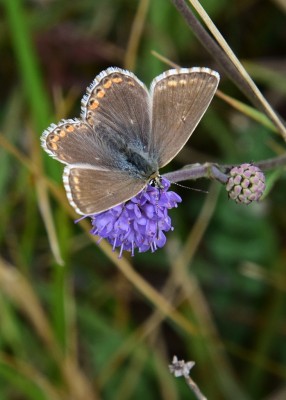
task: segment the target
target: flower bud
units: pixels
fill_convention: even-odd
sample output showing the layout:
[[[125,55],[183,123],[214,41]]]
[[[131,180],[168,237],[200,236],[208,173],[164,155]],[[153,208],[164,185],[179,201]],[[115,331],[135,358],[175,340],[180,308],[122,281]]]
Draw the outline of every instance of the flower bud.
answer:
[[[262,195],[265,189],[265,177],[262,171],[258,167],[253,165],[249,163],[245,163],[237,167],[233,167],[229,173],[229,178],[226,185],[226,189],[230,198],[234,200],[238,203],[249,204],[254,201],[258,201]]]

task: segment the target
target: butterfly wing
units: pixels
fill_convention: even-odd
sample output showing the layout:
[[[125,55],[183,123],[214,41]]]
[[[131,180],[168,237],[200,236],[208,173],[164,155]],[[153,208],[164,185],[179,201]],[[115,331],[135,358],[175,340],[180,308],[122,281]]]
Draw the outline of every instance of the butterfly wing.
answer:
[[[108,135],[119,136],[124,139],[126,143],[134,143],[140,147],[145,146],[150,142],[151,129],[150,112],[151,110],[149,93],[143,83],[131,72],[117,68],[109,68],[98,75],[89,87],[86,94],[82,100],[81,117],[96,131],[99,127],[103,126],[107,127]]]
[[[73,206],[77,213],[84,215],[92,215],[109,209],[130,199],[142,190],[146,183],[140,180],[132,178],[128,173],[121,171],[98,170],[94,167],[85,165],[67,165],[64,170],[63,179],[64,184],[69,202]]]
[[[217,88],[219,81],[219,74],[207,68],[197,68],[186,69],[186,68],[169,70],[154,79],[151,85],[151,95],[153,100],[152,111],[152,141],[149,152],[152,157],[156,157],[160,168],[170,162],[183,147],[191,135],[207,109],[209,104],[213,97]]]
[[[68,165],[65,170],[64,181],[70,203],[80,214],[101,212],[129,199],[137,194],[148,183],[146,178],[137,167],[137,160],[133,149],[145,155],[149,147],[151,129],[150,104],[150,96],[143,83],[138,80],[132,73],[116,68],[110,68],[98,75],[87,90],[86,94],[82,100],[81,119],[63,120],[57,125],[53,124],[42,134],[42,145],[47,153],[59,161]]]
[[[94,132],[90,126],[85,122],[79,119],[71,119],[69,120],[62,120],[57,125],[53,124],[45,130],[41,138],[42,146],[49,155],[61,162],[66,164],[75,163],[87,163],[91,165],[101,165],[103,161],[102,150],[98,143],[100,143],[99,132]]]
[[[53,124],[42,134],[42,147],[53,157],[66,164],[85,163],[115,170],[120,170],[126,158],[125,150],[135,148],[140,152],[146,152],[149,146],[151,130],[150,113],[150,96],[143,83],[138,80],[133,73],[117,68],[109,68],[98,75],[89,87],[82,101],[81,119],[63,120],[57,125]]]

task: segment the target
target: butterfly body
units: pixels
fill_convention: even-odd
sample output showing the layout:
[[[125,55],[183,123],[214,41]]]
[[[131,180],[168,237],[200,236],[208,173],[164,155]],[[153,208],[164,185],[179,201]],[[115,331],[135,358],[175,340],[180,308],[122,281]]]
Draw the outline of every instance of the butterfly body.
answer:
[[[42,134],[42,145],[48,154],[65,164],[63,179],[69,202],[80,215],[92,215],[109,209],[128,200],[140,192],[151,179],[156,179],[159,175],[159,169],[169,163],[182,148],[192,133],[205,112],[216,90],[219,80],[218,73],[207,68],[190,68],[168,70],[153,80],[150,90],[132,73],[118,68],[110,68],[99,74],[88,88],[86,95],[82,98],[81,118],[61,121],[58,125],[53,124]]]

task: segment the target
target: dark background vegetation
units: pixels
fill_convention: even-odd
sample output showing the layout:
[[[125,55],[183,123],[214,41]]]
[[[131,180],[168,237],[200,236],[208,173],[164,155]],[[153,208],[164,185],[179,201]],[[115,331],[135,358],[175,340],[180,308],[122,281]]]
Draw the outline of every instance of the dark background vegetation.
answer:
[[[187,182],[190,187],[208,190],[208,194],[176,187],[184,202],[171,213],[175,232],[169,232],[167,246],[155,253],[136,254],[134,258],[120,261],[103,242],[98,247],[88,234],[89,223],[74,225],[76,216],[67,203],[61,183],[62,165],[48,157],[40,148],[40,134],[50,123],[79,115],[81,98],[87,86],[100,71],[110,66],[129,67],[147,84],[157,75],[169,68],[150,53],[153,49],[181,66],[207,66],[218,70],[222,76],[220,90],[247,103],[245,98],[223,73],[209,54],[201,46],[169,0],[134,1],[120,0],[2,0],[0,19],[1,130],[0,137],[0,400],[85,399],[194,399],[182,378],[177,380],[168,373],[168,365],[175,353],[179,359],[196,361],[192,376],[208,399],[286,399],[286,300],[286,253],[285,172],[281,169],[267,173],[269,191],[262,202],[248,206],[238,205],[228,200],[226,192],[220,184],[207,181]],[[230,45],[276,110],[286,118],[285,0],[203,0],[203,5]],[[173,170],[189,163],[210,161],[233,163],[257,161],[284,153],[285,144],[279,136],[215,98],[201,123],[185,148],[166,170]],[[137,50],[132,49],[130,42],[141,22],[143,27]],[[143,10],[135,22],[139,5]],[[144,20],[144,5],[148,8]]]

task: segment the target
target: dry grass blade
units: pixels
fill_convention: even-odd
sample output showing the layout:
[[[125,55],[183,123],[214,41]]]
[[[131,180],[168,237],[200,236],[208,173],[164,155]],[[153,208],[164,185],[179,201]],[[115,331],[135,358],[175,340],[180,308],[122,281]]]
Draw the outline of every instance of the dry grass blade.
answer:
[[[58,242],[54,225],[52,217],[47,193],[47,185],[56,191],[59,196],[60,192],[55,187],[49,180],[45,178],[39,165],[39,163],[32,161],[22,153],[11,143],[6,139],[4,135],[0,134],[0,146],[4,148],[7,152],[11,154],[36,177],[37,184],[36,185],[37,193],[39,200],[39,206],[48,234],[51,246],[51,249],[56,261],[61,265],[63,265],[63,261],[61,257]]]
[[[32,287],[22,274],[13,266],[9,264],[0,257],[0,288],[5,295],[11,300],[13,304],[23,312],[35,328],[38,334],[57,363],[61,371],[70,394],[76,400],[88,399],[93,400],[99,399],[84,376],[78,368],[68,356],[64,356],[59,348],[54,336],[47,318]]]
[[[46,229],[50,245],[51,251],[57,263],[62,266],[65,264],[61,256],[58,241],[57,235],[52,214],[46,186],[44,182],[41,178],[38,178],[36,184],[36,189],[38,201],[38,204]]]
[[[29,364],[25,362],[6,355],[0,352],[0,359],[2,363],[7,365],[21,375],[25,377],[36,384],[40,388],[41,388],[44,394],[49,398],[55,400],[69,400],[67,396],[63,392],[63,391],[56,388],[48,381],[46,377],[41,374],[38,370],[34,368]]]
[[[137,290],[141,293],[152,303],[156,306],[161,313],[179,326],[187,332],[191,334],[195,334],[196,330],[193,324],[175,309],[172,304],[168,301],[157,291],[143,278],[133,269],[131,264],[127,260],[123,258],[119,260],[116,253],[112,253],[111,256],[112,261],[128,280],[134,285]],[[94,236],[90,235],[92,241],[96,242],[96,238]]]
[[[200,16],[220,46],[233,64],[237,69],[243,78],[248,84],[269,117],[277,127],[279,131],[286,142],[286,128],[276,113],[260,91],[245,69],[229,46],[212,21],[198,0],[188,0]]]
[[[53,333],[43,310],[33,289],[23,275],[13,266],[7,263],[4,259],[0,258],[0,288],[18,308],[22,310],[31,322],[39,335],[52,353],[53,355],[58,354],[58,349],[54,339]]]
[[[38,137],[33,133],[35,132],[30,131],[31,143],[31,158],[37,167],[39,174],[36,178],[36,189],[38,204],[46,229],[52,253],[56,261],[60,265],[64,264],[63,260],[61,256],[57,235],[53,218],[49,199],[48,194],[48,190],[47,186],[42,178],[43,174],[42,161],[42,150],[38,142]]]
[[[134,71],[135,67],[137,56],[138,49],[143,30],[144,25],[148,10],[149,4],[149,0],[140,0],[134,20],[131,28],[128,45],[127,44],[127,49],[125,54],[124,65],[125,68]]]

